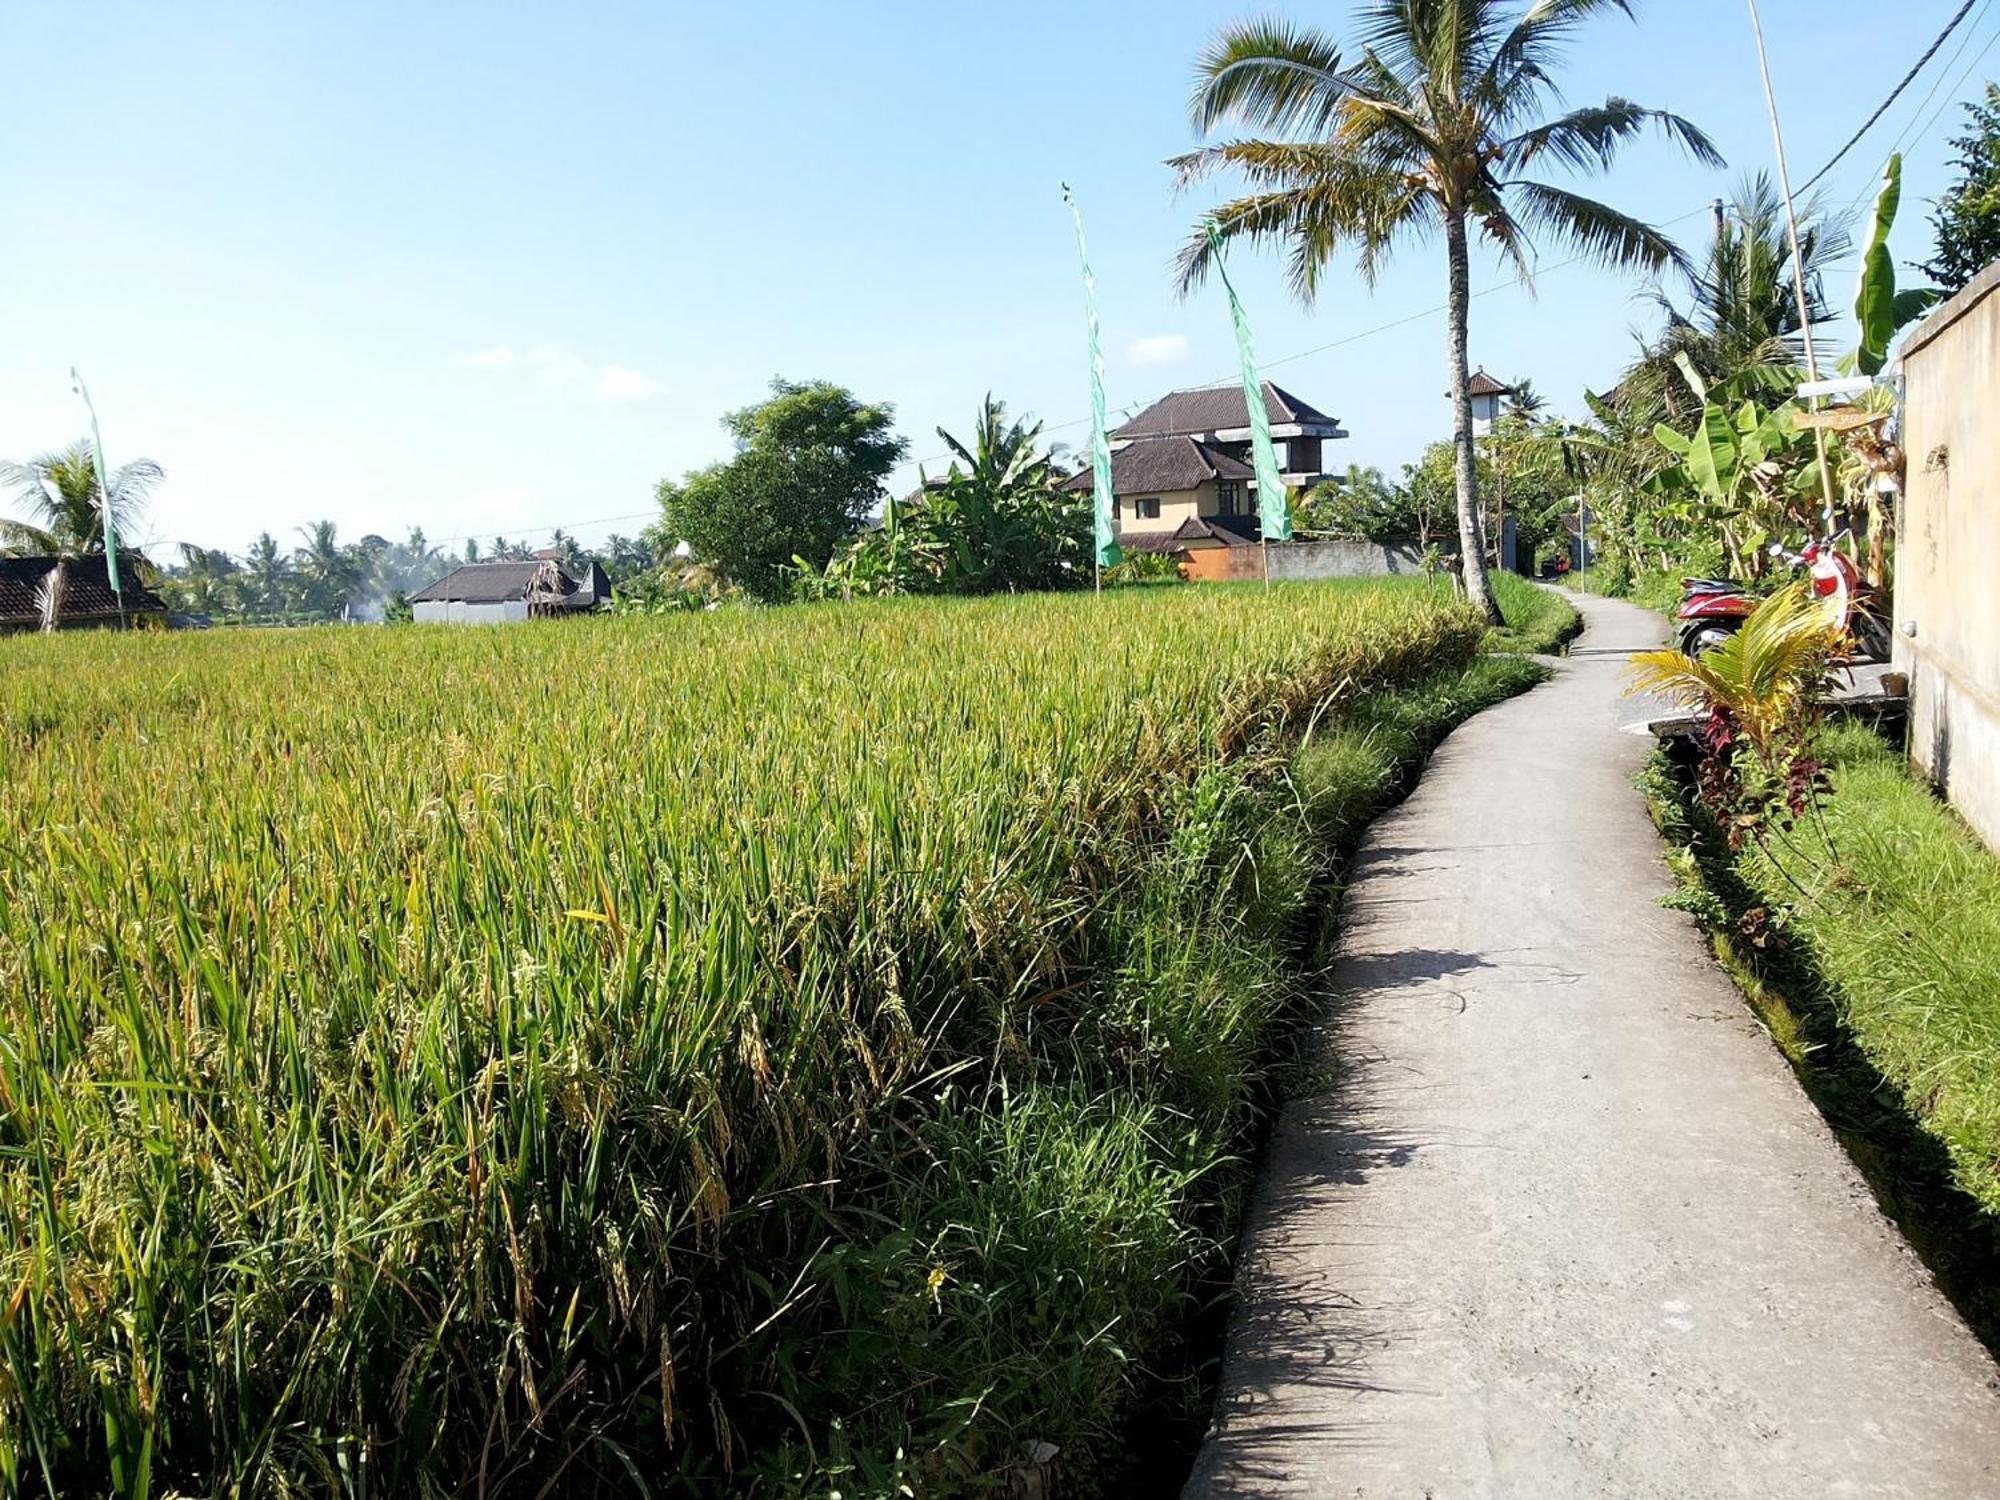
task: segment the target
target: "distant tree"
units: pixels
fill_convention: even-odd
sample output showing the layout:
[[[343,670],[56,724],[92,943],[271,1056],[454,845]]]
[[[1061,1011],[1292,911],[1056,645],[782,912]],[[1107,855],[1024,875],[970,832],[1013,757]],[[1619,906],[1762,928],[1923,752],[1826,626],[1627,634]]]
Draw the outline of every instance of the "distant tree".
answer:
[[[322,520],[299,529],[306,542],[294,554],[294,570],[303,587],[303,604],[307,611],[322,618],[337,618],[362,577],[364,564],[359,553],[342,547],[337,541],[337,528],[331,520]]]
[[[1968,134],[1953,139],[1958,180],[1937,202],[1932,222],[1937,234],[1936,254],[1923,268],[1946,291],[1957,291],[2000,255],[2000,85],[1988,82],[1981,100],[1964,104],[1971,126]]]
[[[881,528],[858,536],[823,573],[800,579],[801,592],[809,596],[943,592],[958,594],[1050,590],[1076,586],[1089,578],[1089,511],[1086,497],[1064,492],[1049,451],[1041,444],[1042,424],[1029,418],[1010,420],[1005,405],[989,394],[981,404],[969,444],[940,427],[937,434],[955,457],[943,477],[928,481],[921,497],[899,507],[892,501]]]
[[[1507,415],[1530,420],[1540,417],[1546,409],[1548,401],[1533,389],[1532,381],[1525,377],[1511,382],[1512,389],[1502,409]]]
[[[480,561],[481,555],[478,539],[467,537],[463,551],[463,560],[468,564]]]
[[[653,555],[645,543],[614,532],[608,537],[596,556],[614,583],[640,574],[654,565]]]
[[[246,554],[243,587],[243,602],[253,612],[274,618],[283,614],[290,605],[290,594],[293,580],[290,567],[274,537],[267,531],[259,534]]]
[[[658,485],[662,533],[687,542],[699,559],[713,563],[750,594],[767,599],[783,598],[794,557],[822,569],[837,547],[852,535],[883,496],[882,482],[906,452],[906,443],[892,434],[893,408],[860,403],[851,392],[827,382],[795,383],[774,379],[771,400],[728,414],[723,422],[737,441],[733,459]]]
[[[551,536],[547,549],[556,552],[557,560],[573,577],[584,564],[585,554],[575,537],[558,527]]]
[[[1296,520],[1300,529],[1341,538],[1396,544],[1418,541],[1421,528],[1407,492],[1390,482],[1378,467],[1353,464],[1342,477],[1315,486],[1301,499]]]
[[[0,541],[11,554],[74,557],[103,552],[104,507],[90,441],[82,438],[64,451],[45,453],[24,463],[0,463],[0,485],[13,490],[12,504],[29,519],[0,519]],[[111,519],[121,538],[129,534],[151,492],[165,479],[164,470],[152,460],[140,458],[128,462],[109,474]]]
[[[161,577],[157,590],[170,606],[191,613],[215,616],[238,613],[241,607],[241,568],[226,551],[180,543],[181,564]]]

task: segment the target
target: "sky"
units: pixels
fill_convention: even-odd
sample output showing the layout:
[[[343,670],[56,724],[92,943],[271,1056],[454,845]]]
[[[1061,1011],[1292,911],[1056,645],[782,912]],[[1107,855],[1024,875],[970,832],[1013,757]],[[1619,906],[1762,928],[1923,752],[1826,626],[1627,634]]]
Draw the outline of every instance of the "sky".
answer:
[[[772,377],[831,379],[894,408],[915,465],[944,451],[935,429],[965,432],[987,391],[1081,447],[1089,411],[1080,274],[1059,181],[1073,185],[1087,219],[1113,412],[1232,375],[1236,355],[1218,286],[1177,298],[1171,259],[1218,190],[1177,194],[1164,160],[1197,144],[1186,114],[1196,55],[1221,25],[1267,7],[1168,0],[809,4],[241,3],[8,0],[0,10],[9,99],[0,158],[0,458],[28,459],[87,430],[68,369],[89,381],[112,465],[143,454],[167,469],[140,538],[242,549],[262,529],[295,546],[299,526],[327,516],[347,538],[422,528],[433,541],[636,531],[655,515],[654,483],[728,456],[721,414],[762,398]],[[1328,459],[1396,467],[1448,432],[1441,247],[1409,247],[1372,290],[1340,262],[1309,309],[1287,292],[1277,254],[1240,250],[1230,260],[1267,374],[1348,427]],[[1774,158],[1745,7],[1737,0],[1652,0],[1584,28],[1563,81],[1572,104],[1616,93],[1688,115],[1715,138],[1730,166],[1717,173],[1650,139],[1587,190],[1699,244],[1710,200]],[[1763,0],[1764,22],[1795,181],[1817,170],[1891,88],[1956,9],[1955,0]],[[1531,292],[1483,253],[1475,262],[1472,357],[1504,378],[1526,377],[1564,413],[1611,380],[1655,318],[1634,277],[1575,265],[1554,245]],[[2000,0],[1981,0],[1929,69],[1827,179],[1835,203],[1862,202],[1898,136],[1907,155],[1897,257],[1921,262],[1963,100],[2000,64]],[[1283,13],[1342,34],[1350,6],[1291,2]]]

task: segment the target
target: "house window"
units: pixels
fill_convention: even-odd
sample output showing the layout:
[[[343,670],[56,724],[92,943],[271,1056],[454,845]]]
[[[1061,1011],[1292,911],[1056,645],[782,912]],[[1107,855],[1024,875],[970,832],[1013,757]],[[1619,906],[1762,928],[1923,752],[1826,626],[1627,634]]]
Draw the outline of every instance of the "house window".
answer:
[[[1133,501],[1135,519],[1146,520],[1158,520],[1161,513],[1161,501],[1157,498],[1140,498]]]
[[[1239,493],[1238,483],[1232,481],[1218,481],[1217,488],[1218,513],[1225,516],[1233,516],[1238,513]]]

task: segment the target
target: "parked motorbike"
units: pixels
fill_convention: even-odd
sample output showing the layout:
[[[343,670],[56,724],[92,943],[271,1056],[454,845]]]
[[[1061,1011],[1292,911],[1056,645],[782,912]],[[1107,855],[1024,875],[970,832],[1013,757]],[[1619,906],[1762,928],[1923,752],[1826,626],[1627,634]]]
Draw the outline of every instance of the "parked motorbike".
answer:
[[[1890,648],[1889,635],[1859,570],[1838,544],[1843,534],[1809,542],[1801,552],[1793,553],[1774,543],[1769,553],[1790,565],[1807,569],[1814,595],[1822,602],[1830,622],[1855,644],[1855,660],[1886,661]],[[1732,580],[1683,578],[1684,599],[1677,612],[1677,645],[1684,654],[1695,657],[1727,640],[1757,608],[1760,600]]]

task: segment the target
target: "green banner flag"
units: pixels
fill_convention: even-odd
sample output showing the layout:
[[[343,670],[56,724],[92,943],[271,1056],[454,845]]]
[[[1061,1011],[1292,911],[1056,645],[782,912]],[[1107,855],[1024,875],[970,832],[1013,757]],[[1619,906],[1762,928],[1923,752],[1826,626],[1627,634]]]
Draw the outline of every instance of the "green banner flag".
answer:
[[[1106,434],[1106,415],[1099,324],[1095,301],[1094,277],[1090,268],[1080,211],[1067,184],[1060,184],[1064,200],[1072,210],[1085,289],[1092,417],[1091,454],[1093,476],[1094,552],[1098,567],[1115,567],[1122,559],[1122,551],[1116,539],[1115,506],[1111,457]]]
[[[72,367],[73,388],[83,399],[90,416],[95,470],[99,487],[108,583],[114,594],[122,596],[117,553],[117,545],[111,507],[111,494],[103,456],[103,449],[96,411],[77,369]]]
[[[1239,300],[1226,272],[1220,228],[1212,218],[1207,225],[1207,236],[1213,259],[1226,293],[1241,359],[1243,385],[1252,437],[1252,455],[1257,481],[1261,533],[1266,542],[1290,541],[1292,533],[1287,491],[1281,478],[1272,443],[1268,413],[1256,369],[1251,332]]]

